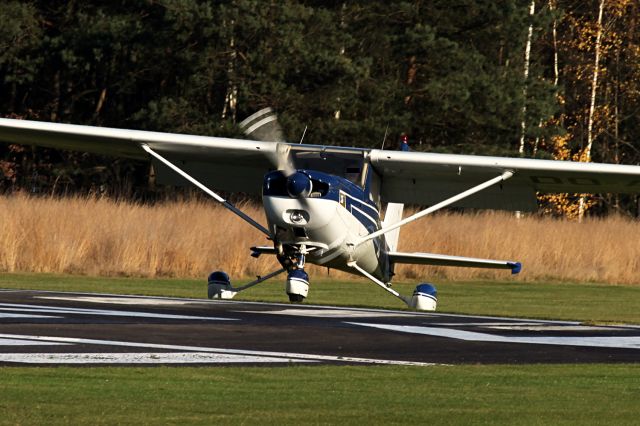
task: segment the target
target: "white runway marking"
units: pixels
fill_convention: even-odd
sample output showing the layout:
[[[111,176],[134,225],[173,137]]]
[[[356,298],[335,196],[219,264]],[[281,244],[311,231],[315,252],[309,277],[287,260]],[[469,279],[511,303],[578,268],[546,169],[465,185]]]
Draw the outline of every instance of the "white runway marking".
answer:
[[[531,331],[602,331],[629,328],[626,326],[589,326],[570,323],[558,323],[550,322],[546,323],[534,322],[522,322],[506,321],[504,322],[443,322],[429,323],[428,326],[455,327],[466,327],[466,326],[487,328],[491,329],[502,330]]]
[[[476,327],[493,327],[506,326],[504,327],[513,326],[546,326],[546,324],[542,324],[539,322],[526,322],[507,321],[503,322],[435,322],[428,324],[433,326],[452,327],[463,327],[467,326]],[[549,325],[554,325],[550,323]]]
[[[485,328],[500,330],[529,331],[608,331],[615,330],[617,327],[591,326],[577,326],[551,325],[553,324],[545,325],[523,325],[519,324],[513,325],[499,325],[489,326]]]
[[[505,336],[459,330],[447,328],[414,326],[404,326],[381,324],[357,323],[349,323],[355,325],[383,329],[391,331],[457,339],[466,341],[533,344],[597,347],[634,349],[640,349],[640,336],[530,336]]]
[[[143,312],[109,310],[91,309],[33,305],[21,304],[14,304],[0,303],[0,309],[5,311],[30,312],[39,312],[65,314],[94,315],[105,316],[128,317],[153,318],[164,319],[208,320],[213,321],[236,321],[236,319],[213,317],[182,315],[162,314]]]
[[[235,311],[238,312],[244,312],[258,314],[281,315],[307,317],[316,317],[320,318],[324,317],[329,318],[371,318],[394,317],[411,317],[414,315],[408,314],[404,314],[397,312],[383,313],[385,312],[377,312],[355,311],[339,309],[319,309],[297,308],[293,308],[291,309],[285,309],[277,311]]]
[[[19,318],[23,319],[32,318],[61,318],[58,316],[47,315],[25,314],[20,314],[12,313],[0,312],[0,319],[6,318],[13,319]]]
[[[67,345],[67,343],[54,342],[50,342],[38,340],[19,339],[5,338],[0,338],[0,346],[37,346],[60,345]]]
[[[282,359],[294,361],[298,360],[340,362],[371,364],[427,366],[436,364],[418,362],[349,357],[337,356],[264,351],[244,350],[178,345],[173,345],[102,340],[64,337],[39,336],[0,334],[0,339],[24,339],[36,341],[41,341],[63,343],[110,346],[144,348],[162,350],[170,350],[180,352],[198,352],[216,354],[267,357],[277,359]],[[2,361],[2,357],[9,354],[0,354],[0,361]]]
[[[0,362],[47,364],[186,364],[197,363],[216,364],[239,363],[312,363],[317,362],[312,360],[289,359],[243,355],[235,355],[195,352],[180,352],[176,353],[157,352],[153,353],[16,353],[0,354]]]
[[[69,297],[47,296],[38,296],[37,299],[58,300],[63,301],[84,302],[102,304],[117,304],[126,305],[149,306],[181,306],[193,304],[193,302],[181,300],[144,298],[124,297],[111,297],[107,296],[99,297],[87,296]]]

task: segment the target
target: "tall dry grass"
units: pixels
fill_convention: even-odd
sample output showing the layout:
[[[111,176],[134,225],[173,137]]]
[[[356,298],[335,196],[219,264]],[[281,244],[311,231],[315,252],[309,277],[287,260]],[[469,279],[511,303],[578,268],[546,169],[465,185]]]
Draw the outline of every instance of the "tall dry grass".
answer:
[[[546,217],[528,216],[518,219],[513,213],[501,212],[486,212],[473,214],[443,214],[430,217],[421,222],[414,222],[401,231],[400,251],[421,251],[477,257],[522,261],[523,271],[516,278],[522,280],[550,280],[583,281],[629,284],[640,284],[640,265],[638,245],[640,234],[640,221],[617,216],[601,219],[587,219],[583,223]],[[464,268],[433,267],[428,270],[434,275],[451,279],[506,278],[505,271]],[[399,270],[403,277],[415,278],[424,276],[425,269],[411,265],[404,265]]]
[[[89,198],[47,199],[18,195],[0,198],[0,270],[10,272],[25,271],[115,276],[172,277],[204,277],[214,269],[223,269],[236,278],[263,274],[277,268],[275,260],[266,255],[256,260],[249,256],[249,246],[268,243],[262,235],[219,206],[206,202],[172,202],[151,206]],[[640,222],[622,218],[594,219],[579,223],[536,217],[517,218],[507,213],[484,213],[480,214],[439,214],[413,223],[402,229],[400,251],[421,251],[469,256],[518,260],[525,266],[519,280],[562,280],[636,284],[640,282],[636,239],[640,234]],[[449,268],[402,265],[397,271],[400,279],[419,280],[446,278],[450,279],[507,278],[509,272],[466,268]],[[243,208],[256,219],[265,217],[260,208],[246,204]],[[315,267],[309,272],[316,277],[327,275],[326,269]],[[331,271],[331,277],[344,277],[348,275]]]

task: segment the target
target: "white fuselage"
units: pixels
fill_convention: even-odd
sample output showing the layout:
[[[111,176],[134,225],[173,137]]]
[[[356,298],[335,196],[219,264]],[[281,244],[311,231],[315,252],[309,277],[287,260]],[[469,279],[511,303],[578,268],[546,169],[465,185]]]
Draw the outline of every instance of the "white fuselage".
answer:
[[[276,196],[263,196],[263,203],[269,228],[277,238],[277,242],[285,245],[304,246],[308,249],[312,249],[306,257],[307,262],[349,272],[355,272],[346,264],[351,261],[355,261],[359,267],[382,280],[388,280],[388,268],[378,259],[385,258],[380,251],[385,246],[378,240],[371,240],[355,248],[355,241],[370,233],[359,220],[337,201],[319,198],[296,198]]]

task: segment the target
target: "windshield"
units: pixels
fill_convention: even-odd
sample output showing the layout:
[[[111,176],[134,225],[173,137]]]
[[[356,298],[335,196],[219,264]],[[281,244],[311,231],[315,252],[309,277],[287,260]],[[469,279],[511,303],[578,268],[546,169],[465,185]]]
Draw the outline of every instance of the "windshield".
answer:
[[[294,162],[296,169],[315,170],[329,174],[342,177],[361,187],[364,185],[363,173],[365,161],[362,155],[354,154],[318,152],[298,152],[294,154]]]

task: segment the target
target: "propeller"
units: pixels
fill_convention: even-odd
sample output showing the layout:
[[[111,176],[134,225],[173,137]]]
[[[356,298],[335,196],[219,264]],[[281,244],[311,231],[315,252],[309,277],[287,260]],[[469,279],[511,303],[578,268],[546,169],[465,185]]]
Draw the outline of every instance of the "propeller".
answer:
[[[239,126],[247,136],[252,139],[267,142],[286,142],[282,128],[278,121],[277,115],[273,109],[269,107],[267,107],[255,113],[248,117],[239,124]]]
[[[291,146],[279,142],[276,148],[277,163],[278,169],[287,179],[287,193],[293,198],[303,199],[309,196],[312,191],[312,182],[310,178],[307,174],[297,170],[294,165],[291,153]]]
[[[287,178],[297,173],[294,165],[291,153],[291,149],[289,145],[282,143],[278,143],[276,149],[276,157],[277,167]]]
[[[241,122],[239,126],[247,136],[252,139],[267,142],[277,142],[276,151],[276,157],[274,163],[278,169],[288,178],[297,173],[291,153],[290,146],[285,143],[284,133],[278,120],[276,112],[269,106],[251,115]]]

